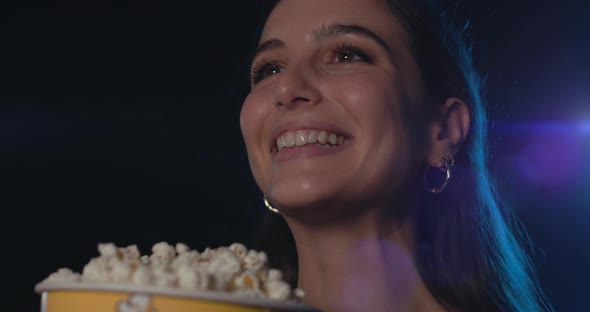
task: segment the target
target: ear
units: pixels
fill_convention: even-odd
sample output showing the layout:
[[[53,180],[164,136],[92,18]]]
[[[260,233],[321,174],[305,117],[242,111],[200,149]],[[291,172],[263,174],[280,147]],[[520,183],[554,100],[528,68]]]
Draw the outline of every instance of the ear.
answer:
[[[466,103],[462,100],[456,97],[452,97],[447,99],[440,112],[440,118],[432,122],[429,128],[429,147],[427,155],[427,163],[434,167],[440,167],[442,164],[441,157],[448,153],[455,155],[461,146],[468,134],[471,122],[469,109]]]

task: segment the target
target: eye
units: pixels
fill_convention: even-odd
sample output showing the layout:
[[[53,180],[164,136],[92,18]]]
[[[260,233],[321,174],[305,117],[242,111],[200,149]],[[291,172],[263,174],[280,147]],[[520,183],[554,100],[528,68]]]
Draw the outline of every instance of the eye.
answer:
[[[335,50],[332,51],[333,62],[336,63],[364,62],[371,63],[372,60],[367,53],[356,47],[350,44],[339,45]]]
[[[256,64],[252,67],[251,76],[251,80],[253,83],[257,83],[272,75],[279,74],[282,70],[281,66],[272,63],[262,62]]]

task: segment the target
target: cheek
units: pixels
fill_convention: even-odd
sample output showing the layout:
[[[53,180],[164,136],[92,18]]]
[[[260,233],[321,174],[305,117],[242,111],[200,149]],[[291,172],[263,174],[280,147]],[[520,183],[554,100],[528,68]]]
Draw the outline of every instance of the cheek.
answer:
[[[263,138],[265,121],[269,113],[268,107],[264,103],[264,96],[257,93],[250,93],[245,99],[240,112],[240,126],[245,145],[250,166],[253,175],[256,181],[260,185],[262,185],[263,169],[262,165],[264,161],[266,144]]]
[[[253,116],[251,110],[252,112],[250,101],[250,96],[248,96],[243,103],[241,108],[240,113],[239,119],[240,127],[244,140],[247,140],[250,130],[249,128],[252,123],[252,118]]]
[[[366,74],[353,77],[342,78],[331,86],[329,92],[336,103],[340,103],[343,110],[354,119],[362,132],[383,132],[388,127],[398,124],[399,112],[401,101],[400,97],[391,78],[382,74]]]
[[[259,140],[262,133],[262,123],[267,112],[263,103],[263,98],[259,95],[251,92],[245,99],[240,112],[240,127],[248,150],[254,148],[255,143]]]
[[[336,89],[332,90],[334,98],[354,121],[358,128],[357,153],[357,160],[360,165],[362,174],[368,190],[375,189],[381,189],[386,185],[395,185],[401,177],[405,175],[411,158],[409,133],[407,128],[409,123],[402,114],[402,106],[408,104],[392,78],[382,75],[368,75],[354,80],[342,80]]]

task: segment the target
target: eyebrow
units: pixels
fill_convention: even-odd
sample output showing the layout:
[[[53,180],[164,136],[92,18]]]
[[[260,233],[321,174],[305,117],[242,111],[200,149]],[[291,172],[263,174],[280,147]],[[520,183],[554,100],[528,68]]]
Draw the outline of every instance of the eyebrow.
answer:
[[[321,41],[326,38],[334,38],[348,34],[352,34],[370,39],[374,41],[385,50],[390,53],[391,50],[384,40],[374,32],[365,27],[357,25],[348,25],[332,23],[333,24],[323,25],[311,33],[315,41]],[[258,55],[262,54],[264,52],[273,49],[286,47],[284,42],[278,39],[271,39],[264,42],[258,46],[253,55],[252,60],[256,59]]]
[[[316,41],[320,41],[325,38],[335,38],[342,35],[351,34],[363,37],[370,39],[374,41],[384,49],[388,52],[391,52],[390,48],[383,39],[371,30],[365,27],[357,25],[347,25],[332,23],[333,24],[323,25],[318,29],[313,32],[313,36]]]
[[[257,56],[268,50],[285,47],[285,45],[281,40],[277,39],[271,39],[267,41],[266,41],[257,47],[251,59],[253,60],[257,58]]]

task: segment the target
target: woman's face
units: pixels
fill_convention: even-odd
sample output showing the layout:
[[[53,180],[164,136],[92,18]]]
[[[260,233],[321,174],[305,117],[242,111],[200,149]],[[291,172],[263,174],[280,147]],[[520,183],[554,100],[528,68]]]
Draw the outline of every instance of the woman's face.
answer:
[[[258,185],[276,207],[287,213],[308,207],[332,207],[357,206],[361,204],[391,204],[390,196],[424,160],[418,147],[424,143],[421,135],[417,135],[420,122],[413,117],[422,109],[422,85],[418,69],[407,45],[407,36],[383,0],[281,0],[267,20],[252,67],[251,91],[245,100],[241,111],[240,122],[252,171]]]

